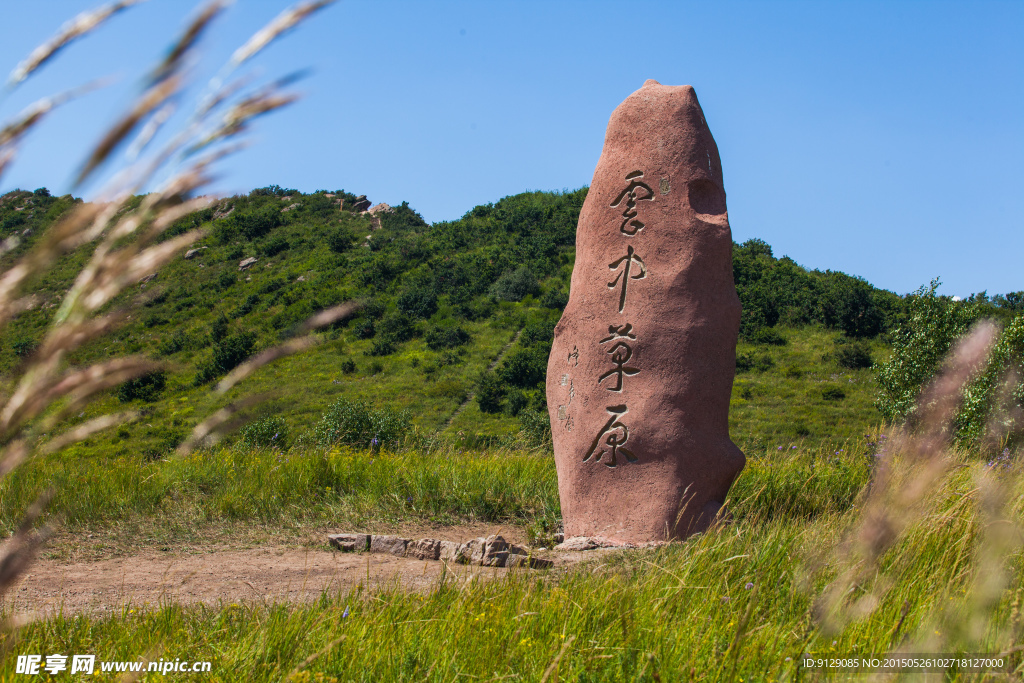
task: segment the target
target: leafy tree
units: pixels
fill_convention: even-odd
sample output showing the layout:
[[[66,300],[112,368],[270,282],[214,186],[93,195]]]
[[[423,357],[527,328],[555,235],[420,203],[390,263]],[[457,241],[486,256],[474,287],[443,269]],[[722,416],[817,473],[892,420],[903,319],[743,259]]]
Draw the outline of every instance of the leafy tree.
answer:
[[[890,359],[878,366],[877,376],[880,392],[876,405],[886,420],[893,422],[912,417],[916,398],[927,381],[933,377],[956,340],[967,332],[978,316],[978,304],[953,300],[949,297],[935,294],[940,281],[935,278],[926,289],[923,285],[909,297],[907,303],[908,319],[892,332],[892,353]]]

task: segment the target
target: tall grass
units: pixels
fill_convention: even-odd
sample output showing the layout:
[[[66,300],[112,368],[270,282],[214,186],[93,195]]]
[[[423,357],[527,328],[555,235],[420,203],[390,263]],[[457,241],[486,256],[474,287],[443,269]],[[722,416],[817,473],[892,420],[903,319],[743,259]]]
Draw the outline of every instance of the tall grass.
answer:
[[[221,522],[244,520],[267,522],[290,520],[357,526],[371,520],[385,521],[424,520],[449,523],[467,520],[529,522],[537,518],[558,519],[557,481],[551,458],[525,452],[503,451],[464,454],[450,449],[431,452],[412,450],[398,453],[336,449],[283,454],[270,450],[217,448],[163,461],[145,462],[137,458],[119,458],[111,462],[47,458],[26,465],[17,477],[0,482],[0,526],[11,529],[40,490],[52,485],[55,490],[49,509],[70,529],[157,516],[160,523]]]
[[[1004,653],[1019,645],[1022,634],[1020,582],[999,589],[976,630],[970,625],[978,611],[976,583],[986,570],[978,554],[987,517],[977,484],[992,477],[1012,484],[1016,499],[1024,495],[1019,464],[996,472],[982,463],[962,460],[944,479],[932,506],[880,557],[879,572],[846,597],[854,605],[860,595],[878,592],[878,602],[835,629],[822,625],[821,597],[841,574],[842,564],[817,562],[822,553],[835,551],[860,514],[855,508],[802,519],[781,516],[738,519],[685,542],[657,549],[608,555],[559,576],[520,570],[498,580],[465,583],[448,576],[426,593],[409,593],[398,584],[362,585],[350,593],[326,594],[312,605],[255,604],[163,608],[108,617],[66,616],[27,626],[20,635],[18,652],[95,651],[107,659],[134,659],[141,655],[213,660],[214,676],[228,680],[365,681],[450,681],[456,678],[585,681],[767,680],[818,678],[821,672],[801,671],[801,655],[867,654],[894,651]],[[1019,650],[1004,657],[1010,672],[1022,664]],[[1008,566],[1019,571],[1018,556]]]

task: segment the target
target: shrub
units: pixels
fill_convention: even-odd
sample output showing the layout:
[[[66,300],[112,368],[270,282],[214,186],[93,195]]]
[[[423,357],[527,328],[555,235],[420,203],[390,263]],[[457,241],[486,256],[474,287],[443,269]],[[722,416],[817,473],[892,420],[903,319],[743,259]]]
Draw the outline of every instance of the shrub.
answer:
[[[357,367],[355,363],[352,359],[347,359],[341,363],[341,370],[343,374],[352,374],[357,371]]]
[[[229,321],[225,315],[221,314],[210,326],[210,338],[213,343],[219,343],[227,334]]]
[[[518,416],[522,410],[528,406],[529,400],[524,392],[518,389],[512,389],[506,394],[505,412],[512,416]]]
[[[353,331],[356,337],[360,339],[369,339],[374,337],[376,333],[375,326],[373,320],[367,319],[363,319],[355,324]]]
[[[496,303],[490,296],[483,296],[475,298],[471,301],[458,304],[454,309],[457,315],[470,321],[479,321],[489,318],[494,312],[496,308]]]
[[[535,322],[529,324],[524,328],[519,340],[520,344],[527,347],[541,344],[545,346],[549,349],[554,336],[554,325],[546,322]]]
[[[788,344],[788,340],[773,327],[762,327],[753,332],[749,337],[751,342],[755,344],[764,345],[783,346]]]
[[[222,290],[227,289],[237,283],[237,275],[230,270],[225,270],[218,276],[217,283],[218,287]]]
[[[397,412],[386,408],[376,409],[362,402],[340,399],[329,407],[314,430],[313,439],[320,446],[346,445],[351,447],[380,449],[385,446],[395,448],[407,437],[410,429],[408,412]]]
[[[841,366],[850,369],[860,369],[872,367],[873,359],[868,344],[862,341],[840,343],[834,355],[836,363]]]
[[[492,286],[490,290],[492,295],[503,301],[519,301],[531,294],[537,294],[539,290],[537,279],[527,266],[523,265],[513,271],[506,271]]]
[[[451,325],[445,325],[430,328],[425,336],[425,341],[428,347],[436,352],[445,349],[455,348],[467,344],[470,340],[470,335],[463,329],[459,326]]]
[[[436,312],[438,303],[436,294],[431,290],[421,287],[416,287],[403,292],[398,298],[396,303],[399,311],[414,318],[419,318],[423,319],[428,318]]]
[[[26,338],[21,338],[12,342],[11,347],[15,354],[20,357],[28,357],[37,348],[38,344],[34,339]]]
[[[481,378],[476,388],[475,397],[481,412],[490,414],[499,413],[502,409],[502,404],[507,390],[506,386],[496,374],[492,372],[487,372]]]
[[[238,318],[243,317],[252,311],[260,302],[260,296],[257,294],[252,294],[247,297],[245,301],[236,308],[230,315],[234,318]]]
[[[413,323],[410,317],[406,313],[399,311],[394,311],[384,316],[377,326],[377,331],[381,334],[392,339],[396,342],[400,343],[408,340],[413,337],[414,330]]]
[[[285,237],[279,235],[270,239],[261,246],[261,251],[265,256],[270,257],[274,256],[288,249],[290,245],[288,241]]]
[[[221,375],[226,374],[250,357],[255,349],[255,334],[248,332],[243,332],[227,336],[214,345],[212,360],[200,367],[195,381],[195,385],[202,385]]]
[[[547,363],[547,357],[536,349],[517,348],[509,352],[498,368],[497,375],[504,383],[514,387],[527,388],[532,388],[545,378]]]
[[[330,250],[336,253],[342,253],[350,249],[354,241],[352,235],[344,228],[339,227],[330,233],[327,238],[327,244]]]
[[[171,336],[163,338],[158,345],[157,352],[163,356],[168,356],[183,350],[188,349],[193,347],[194,341],[189,334],[182,330],[176,330]]]
[[[774,361],[767,353],[760,354],[739,354],[736,358],[736,372],[745,372],[753,370],[762,371],[766,371],[770,369],[774,366]]]
[[[289,428],[283,419],[277,416],[266,416],[248,424],[240,432],[240,445],[250,448],[259,449],[265,449],[286,450],[289,437]]]
[[[568,303],[569,295],[556,288],[552,288],[547,291],[540,300],[541,305],[547,308],[563,310]]]
[[[155,371],[127,381],[120,385],[117,391],[117,398],[122,403],[127,403],[134,400],[140,400],[148,402],[154,401],[166,386],[166,371]]]
[[[394,338],[390,336],[381,336],[375,339],[371,347],[367,352],[367,355],[374,357],[387,356],[397,352],[398,346]]]
[[[232,216],[234,224],[240,234],[248,240],[253,240],[264,236],[284,222],[280,212],[276,205],[271,204],[255,211],[247,213],[240,213],[236,211]]]
[[[828,401],[838,401],[844,399],[846,396],[845,392],[842,388],[835,386],[827,386],[822,391],[822,397]]]

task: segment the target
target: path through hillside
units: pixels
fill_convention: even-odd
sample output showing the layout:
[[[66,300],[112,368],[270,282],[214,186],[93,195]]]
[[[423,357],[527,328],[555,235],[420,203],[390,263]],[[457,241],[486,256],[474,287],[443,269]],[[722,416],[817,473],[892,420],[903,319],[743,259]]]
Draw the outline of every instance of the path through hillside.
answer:
[[[469,392],[464,400],[444,423],[438,432],[443,432],[451,426],[456,418],[461,414],[475,397],[475,391]],[[487,367],[486,372],[490,372],[494,370],[507,353],[519,339],[523,331],[522,327],[513,337],[499,352],[493,361]]]

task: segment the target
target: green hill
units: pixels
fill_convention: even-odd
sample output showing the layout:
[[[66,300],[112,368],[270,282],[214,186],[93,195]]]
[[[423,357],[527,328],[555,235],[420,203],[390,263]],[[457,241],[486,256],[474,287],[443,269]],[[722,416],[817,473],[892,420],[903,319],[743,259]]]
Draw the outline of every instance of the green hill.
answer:
[[[312,427],[331,403],[342,397],[407,414],[418,439],[443,438],[474,446],[525,439],[543,443],[547,420],[543,384],[552,331],[566,302],[574,257],[575,225],[587,191],[525,193],[473,208],[458,220],[429,225],[406,203],[373,216],[352,210],[357,197],[344,191],[305,193],[273,186],[230,198],[177,221],[164,238],[198,227],[207,233],[192,249],[110,305],[133,309],[115,334],[81,349],[67,360],[75,365],[137,352],[166,363],[166,370],[111,392],[71,422],[77,422],[131,403],[143,411],[140,420],[72,447],[77,454],[163,456],[181,442],[197,422],[242,394],[266,394],[258,413],[279,416],[283,440],[293,442]],[[803,440],[835,442],[864,434],[879,421],[869,363],[887,353],[883,335],[903,314],[902,298],[844,273],[808,271],[787,258],[775,258],[766,242],[752,240],[734,247],[734,273],[744,310],[731,422],[734,437],[746,447],[768,448]],[[0,373],[8,379],[41,338],[60,299],[88,254],[76,251],[32,284],[37,304],[13,321],[0,344]],[[264,368],[223,397],[211,391],[212,383],[250,355],[296,334],[296,326],[316,311],[351,299],[362,302],[359,314],[322,332],[320,346]],[[5,269],[78,200],[16,190],[0,198],[0,238],[20,241],[0,261]]]

